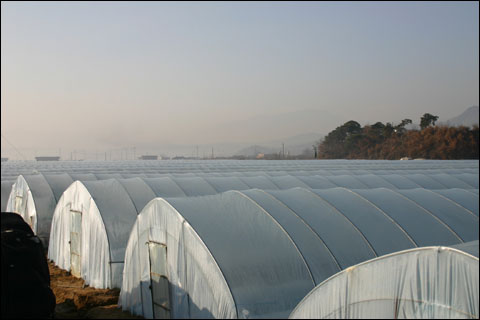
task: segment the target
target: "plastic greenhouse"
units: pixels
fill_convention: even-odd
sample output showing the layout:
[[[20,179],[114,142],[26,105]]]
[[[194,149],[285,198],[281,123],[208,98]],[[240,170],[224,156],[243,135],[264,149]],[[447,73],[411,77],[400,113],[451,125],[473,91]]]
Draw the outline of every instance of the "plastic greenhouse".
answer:
[[[423,173],[432,174],[436,172],[452,174],[463,173],[474,173],[478,175],[479,164],[477,160],[430,160],[420,161],[346,160],[264,160],[260,161],[254,160],[218,160],[214,161],[190,160],[178,160],[168,161],[163,160],[159,161],[49,161],[44,162],[26,161],[9,161],[1,165],[1,180],[15,180],[19,175],[68,173],[73,174],[110,174],[114,173],[125,174],[171,174],[194,173],[240,173],[264,171],[279,172],[284,175],[288,172],[295,172],[306,175],[315,170],[317,175],[384,174],[391,174],[393,169],[396,173]],[[80,177],[73,180],[85,180]]]
[[[446,173],[436,170],[420,174],[413,170],[385,170],[384,174],[378,175],[370,173],[344,175],[349,170],[331,170],[329,175],[318,175],[316,170],[304,172],[264,171],[253,172],[249,171],[233,173],[228,171],[215,173],[199,172],[186,172],[178,174],[116,173],[71,173],[20,175],[12,186],[6,210],[20,214],[32,227],[34,231],[48,247],[49,236],[53,212],[63,192],[76,180],[85,181],[130,177],[144,177],[146,183],[152,177],[165,180],[163,184],[153,183],[149,186],[159,190],[152,190],[155,195],[165,197],[203,195],[213,194],[230,190],[243,190],[252,188],[269,189],[286,189],[296,187],[322,189],[335,187],[356,188],[363,188],[367,189],[382,187],[393,189],[403,189],[416,188],[437,189],[458,188],[467,190],[478,189],[478,173],[462,173],[456,169],[453,173]]]
[[[456,249],[447,247],[426,247],[410,249],[394,253],[370,260],[348,268],[334,275],[314,288],[298,305],[290,315],[290,319],[322,319],[326,318],[341,319],[363,318],[406,319],[410,318],[425,319],[479,318],[479,267],[478,240],[465,246],[459,245]],[[469,252],[476,252],[476,257]]]
[[[20,214],[27,223],[31,226],[33,231],[42,241],[46,248],[48,245],[52,215],[58,200],[63,192],[69,185],[73,183],[73,179],[69,175],[65,174],[45,175],[40,174],[32,175],[20,175],[12,186],[10,194],[7,202],[6,211],[13,212]]]
[[[467,252],[478,252],[478,244],[472,246],[470,241],[478,239],[478,169],[479,161],[369,161],[365,160],[261,161],[208,161],[189,160],[185,161],[112,161],[8,162],[2,165],[2,194],[9,189],[8,182],[16,179],[11,189],[7,207],[23,216],[45,243],[49,240],[49,258],[61,267],[85,279],[87,284],[99,288],[122,287],[120,303],[123,308],[146,317],[286,317],[311,290],[342,270],[382,256],[426,246],[451,246]]]
[[[124,309],[147,318],[251,318],[286,318],[300,301],[316,286],[340,271],[362,262],[395,252],[424,246],[461,244],[478,239],[478,193],[457,189],[435,191],[422,189],[407,190],[377,189],[295,189],[267,191],[258,189],[226,192],[209,196],[174,198],[157,198],[149,202],[139,214],[131,232],[126,249],[123,282],[119,302]],[[465,192],[474,197],[468,201]]]
[[[85,279],[86,284],[96,288],[121,288],[124,254],[127,240],[138,211],[136,207],[142,208],[146,202],[156,196],[140,179],[129,179],[128,186],[134,185],[132,194],[128,193],[124,185],[114,179],[107,180],[74,182],[63,194],[58,203],[53,216],[48,253],[48,258],[61,268],[70,271],[74,275]]]
[[[478,258],[479,258],[479,240],[475,240],[477,241],[473,241],[465,243],[449,246],[452,248],[454,248],[469,254]]]

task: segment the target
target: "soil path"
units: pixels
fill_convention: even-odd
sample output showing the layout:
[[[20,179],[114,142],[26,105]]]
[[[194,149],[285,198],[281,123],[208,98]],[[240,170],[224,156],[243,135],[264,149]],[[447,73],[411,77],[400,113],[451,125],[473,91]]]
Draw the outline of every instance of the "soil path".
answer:
[[[50,261],[48,263],[50,272],[51,282],[50,280],[51,287],[56,297],[55,318],[72,319],[144,319],[142,317],[132,316],[129,312],[123,311],[117,306],[120,290],[116,289],[95,289],[85,285],[84,280],[73,276],[68,272],[57,267]]]

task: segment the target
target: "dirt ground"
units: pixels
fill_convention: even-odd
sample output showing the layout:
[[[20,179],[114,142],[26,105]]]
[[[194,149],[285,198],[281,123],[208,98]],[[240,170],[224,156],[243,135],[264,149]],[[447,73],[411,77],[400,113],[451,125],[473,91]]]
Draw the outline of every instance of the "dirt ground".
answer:
[[[116,289],[95,289],[85,285],[84,281],[71,275],[69,272],[62,270],[49,261],[48,263],[50,272],[51,282],[51,287],[56,297],[55,319],[80,319],[84,318],[89,319],[143,319],[142,317],[132,316],[129,312],[123,311],[117,306],[120,290]]]

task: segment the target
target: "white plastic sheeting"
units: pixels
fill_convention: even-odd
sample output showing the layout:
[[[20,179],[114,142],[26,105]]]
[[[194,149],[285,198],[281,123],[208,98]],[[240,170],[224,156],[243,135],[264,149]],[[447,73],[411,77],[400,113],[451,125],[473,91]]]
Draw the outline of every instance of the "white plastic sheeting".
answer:
[[[81,225],[83,233],[81,237],[81,267],[84,274],[92,269],[97,270],[96,274],[89,272],[89,276],[85,279],[87,284],[93,286],[103,286],[107,287],[111,285],[111,279],[109,267],[110,256],[108,248],[108,241],[105,226],[99,212],[98,208],[83,184],[77,181],[73,183],[71,187],[66,190],[60,199],[53,216],[52,225],[55,226],[51,231],[48,253],[48,258],[53,259],[60,268],[67,270],[71,270],[71,249],[70,251],[71,237],[72,212],[79,212],[82,216]]]
[[[454,248],[467,253],[476,257],[479,258],[479,240],[474,240],[476,241],[472,241],[455,245],[452,245],[449,247]]]
[[[33,231],[42,241],[47,248],[48,246],[52,216],[56,205],[59,198],[63,192],[73,181],[71,177],[67,174],[43,175],[39,173],[34,175],[20,175],[12,186],[6,208],[7,211],[17,213],[22,216],[27,223],[31,226]]]
[[[295,188],[286,190],[257,190],[232,191],[210,196],[156,199],[148,203],[138,216],[127,244],[122,288],[119,302],[124,309],[147,318],[158,316],[155,296],[150,289],[154,284],[150,275],[152,263],[148,243],[157,243],[166,247],[166,276],[170,282],[171,300],[168,304],[170,315],[174,318],[217,317],[260,318],[286,318],[306,293],[329,277],[346,268],[382,255],[426,245],[455,245],[478,238],[478,218],[460,202],[454,211],[443,211],[441,206],[424,207],[401,193],[386,188],[349,190],[344,188],[316,189]],[[473,199],[458,197],[470,203],[478,200],[478,195],[470,193]],[[196,252],[205,252],[199,257],[195,256]],[[451,194],[450,190],[444,190],[443,194]],[[423,189],[415,189],[421,194]],[[454,216],[462,216],[458,221]]]
[[[460,175],[466,182],[457,178],[460,174],[446,173],[422,174],[404,170],[397,170],[385,171],[383,175],[369,174],[354,174],[348,169],[332,171],[339,174],[320,176],[317,171],[288,171],[228,172],[207,173],[203,172],[172,174],[155,174],[156,178],[141,178],[156,196],[167,197],[210,195],[230,190],[244,190],[254,188],[275,190],[297,187],[319,189],[338,187],[368,189],[382,187],[392,189],[426,188],[434,190],[452,188],[470,190],[478,187],[478,173],[464,173]],[[56,205],[63,192],[76,180],[87,181],[136,176],[134,173],[63,173],[59,174],[40,174],[19,176],[16,183],[12,186],[11,196],[16,199],[7,200],[7,209],[34,220],[38,227],[34,227],[38,236],[48,245],[49,235],[52,215]],[[21,211],[27,208],[27,202],[33,202],[33,206],[29,206],[29,212]],[[139,184],[128,189],[133,191]],[[389,172],[400,172],[396,174],[385,174]],[[439,175],[442,182],[435,180]],[[143,208],[137,206],[138,212]]]
[[[162,199],[151,201],[143,211],[132,231],[126,259],[127,266],[124,272],[124,282],[122,290],[122,305],[135,307],[135,314],[142,314],[148,318],[153,317],[150,271],[148,249],[145,243],[154,242],[167,244],[167,267],[172,299],[171,304],[171,315],[175,318],[229,318],[258,316],[266,312],[271,316],[280,316],[293,307],[294,301],[307,292],[314,282],[297,249],[286,233],[279,228],[269,216],[261,213],[262,209],[237,192],[227,192],[216,196],[196,197],[197,212],[196,229],[169,203]],[[283,266],[278,270],[274,270],[277,265]],[[125,286],[136,290],[124,290]],[[142,304],[142,299],[151,303]],[[217,206],[211,206],[212,199]],[[218,206],[222,201],[224,205]]]
[[[427,319],[468,318],[479,319],[479,259],[463,251],[446,247],[422,247],[398,252],[367,261],[351,267],[336,274],[313,289],[298,305],[291,314],[289,318],[294,319],[324,319],[345,319],[362,318],[399,319],[416,318]],[[476,244],[478,253],[478,240]]]
[[[9,197],[7,201],[6,210],[8,212],[12,212],[17,213],[22,216],[25,222],[27,222],[32,229],[35,234],[39,233],[37,227],[38,222],[35,205],[33,199],[34,199],[31,191],[27,182],[23,177],[24,176],[19,176],[12,186]],[[42,241],[47,240],[43,236]]]
[[[65,270],[72,270],[72,262],[80,263],[74,267],[80,270],[80,275],[88,285],[97,288],[120,288],[122,281],[122,275],[125,244],[136,217],[137,212],[128,194],[120,183],[114,179],[102,181],[84,182],[75,181],[63,194],[54,212],[48,250],[48,258],[61,268]],[[72,217],[73,213],[79,213],[81,217],[81,228],[79,260],[74,260],[72,256],[71,247],[73,243],[71,235],[74,229]]]
[[[232,160],[203,161],[199,160],[174,160],[172,161],[54,161],[47,162],[25,161],[10,161],[1,164],[1,180],[14,179],[21,174],[48,173],[76,173],[80,174],[91,173],[121,173],[152,174],[167,173],[200,172],[210,173],[229,172],[282,171],[287,172],[296,171],[308,172],[316,169],[320,175],[345,174],[366,174],[370,173],[383,174],[382,170],[386,169],[387,174],[390,170],[415,172],[432,174],[436,170],[440,170],[440,173],[478,173],[479,164],[477,160],[436,160],[414,161],[357,160]]]
[[[201,239],[181,215],[165,201],[160,200],[151,204],[146,210],[155,213],[162,208],[164,215],[160,217],[146,213],[139,217],[131,234],[130,250],[127,250],[128,271],[124,273],[124,282],[139,289],[133,293],[123,291],[124,306],[135,302],[136,314],[144,314],[148,317],[153,317],[153,309],[151,305],[144,308],[142,304],[138,304],[138,300],[147,299],[152,299],[150,292],[151,279],[150,274],[150,261],[147,247],[149,242],[163,243],[167,245],[167,258],[168,262],[167,269],[171,286],[171,294],[176,303],[171,304],[172,315],[183,315],[190,305],[189,300],[193,300],[191,305],[196,306],[196,310],[203,312],[205,318],[236,318],[236,313],[233,298],[220,269]],[[193,273],[196,265],[203,268],[202,272]],[[187,262],[191,269],[186,268]],[[187,290],[192,290],[193,296]],[[134,247],[141,250],[133,250]],[[136,278],[139,274],[142,278]]]
[[[107,234],[108,243],[101,245],[109,250],[108,267],[96,268],[82,262],[80,276],[85,279],[86,283],[97,288],[120,287],[124,260],[124,254],[129,234],[137,215],[149,201],[156,197],[175,197],[196,196],[216,194],[224,190],[251,187],[240,177],[190,177],[135,178],[87,181],[73,183],[63,194],[55,209],[50,231],[57,233],[49,236],[54,243],[49,248],[49,258],[65,270],[71,270],[71,262],[70,241],[76,242],[70,238],[72,222],[69,218],[59,218],[58,216],[71,215],[72,207],[79,208],[72,211],[83,213],[82,208],[91,208],[93,202],[95,210],[90,212],[98,216],[95,220],[83,219],[81,229],[91,229],[90,223],[101,219],[104,225],[103,232]],[[457,217],[452,220],[447,213],[446,217],[455,228],[459,228],[458,233],[452,232],[450,227],[431,217],[442,214],[443,206],[437,206],[427,213],[425,209],[410,201],[405,201],[405,197],[397,192],[388,192],[388,189],[380,189],[377,193],[384,193],[404,206],[408,205],[412,212],[419,212],[416,219],[422,223],[430,224],[431,232],[425,239],[431,243],[439,243],[440,239],[449,243],[472,240],[475,236],[475,229],[470,221],[478,219],[478,206],[476,216],[460,205],[455,206],[454,202],[438,195],[438,198],[454,208]],[[303,203],[312,203],[312,208],[326,212],[333,212],[333,217],[337,216],[335,211],[342,206],[342,201],[349,196],[352,202],[359,202],[359,206],[367,206],[367,215],[380,210],[367,203],[366,198],[347,191],[341,188],[333,192],[337,195],[342,194],[337,205],[334,198],[330,199],[330,204],[318,197],[315,193],[320,194],[324,199],[328,199],[328,191],[317,190],[313,193],[302,189],[290,191],[290,196],[281,200],[291,208]],[[82,255],[82,260],[90,256],[87,261],[103,261],[104,251],[97,252],[94,244],[90,243],[90,239],[83,235],[81,248],[89,248]],[[401,244],[408,246],[417,242],[393,237],[395,230],[390,235],[396,242],[395,246],[382,238],[376,241],[385,247],[374,249],[380,252],[389,251]],[[361,261],[355,260],[356,256],[364,257],[363,252],[369,252],[368,241],[364,246],[347,255],[348,259],[338,258],[342,267]],[[285,188],[300,180],[293,176],[268,177],[266,181],[275,181],[275,186]],[[478,202],[478,196],[471,192],[458,189],[444,191],[448,195],[454,190],[468,194],[461,198],[461,204],[466,203],[465,207],[474,207],[473,203]],[[250,195],[275,214],[279,214],[285,205],[281,206],[255,194]],[[315,262],[309,263],[313,269],[322,269],[312,273],[314,277],[323,279],[325,270],[324,263],[316,266]],[[55,174],[55,178],[65,185],[65,176]],[[406,222],[408,231],[414,233],[408,228],[415,228],[419,224]],[[420,245],[425,245],[424,239],[416,239]],[[308,212],[308,216],[301,219],[308,219],[316,212]],[[45,178],[52,182],[53,176],[46,175]],[[384,231],[391,227],[380,224]],[[353,241],[359,244],[363,242],[354,237]],[[50,198],[59,193],[54,189]],[[396,208],[386,208],[396,214]],[[60,237],[66,237],[67,241],[59,241]],[[381,219],[385,219],[383,214],[379,214]],[[340,241],[336,241],[338,250]],[[397,222],[402,225],[402,218]],[[66,235],[58,235],[59,231]],[[269,191],[273,196],[275,191]],[[23,187],[18,190],[27,189]]]

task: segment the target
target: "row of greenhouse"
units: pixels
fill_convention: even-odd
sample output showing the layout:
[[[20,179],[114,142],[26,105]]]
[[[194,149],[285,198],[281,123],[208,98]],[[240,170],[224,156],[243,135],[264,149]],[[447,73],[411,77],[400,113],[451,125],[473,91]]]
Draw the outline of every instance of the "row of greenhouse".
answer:
[[[406,168],[402,161],[378,163],[352,162],[330,163],[328,170],[313,162],[297,163],[292,168],[260,166],[238,171],[238,163],[219,162],[218,171],[203,170],[210,165],[186,163],[182,170],[170,172],[121,169],[108,172],[93,172],[58,169],[17,176],[15,180],[2,181],[2,203],[4,198],[4,184],[8,193],[5,210],[19,213],[48,247],[48,258],[58,266],[85,280],[86,284],[96,288],[120,288],[119,306],[133,314],[149,318],[410,318],[479,318],[479,273],[478,256],[479,222],[478,161],[431,162],[429,168],[415,167]]]
[[[435,169],[442,170],[479,170],[478,161],[473,160],[453,161],[444,160],[398,161],[380,160],[376,161],[360,160],[240,160],[226,160],[204,161],[199,160],[179,161],[163,161],[48,161],[44,162],[28,161],[11,161],[2,163],[1,169],[2,181],[7,177],[15,177],[21,174],[48,173],[61,173],[65,172],[76,173],[154,173],[221,172],[272,171],[308,171],[317,170],[325,172],[344,170],[365,170],[369,171],[374,170],[377,175],[379,170],[414,170],[418,171]]]
[[[6,187],[2,192],[2,199],[5,198],[5,209],[15,212],[22,212],[25,220],[30,221],[34,231],[48,244],[50,228],[50,222],[55,208],[64,191],[71,187],[74,181],[80,181],[86,185],[94,187],[102,183],[93,181],[114,180],[121,186],[120,190],[133,193],[141,191],[141,198],[146,200],[135,205],[140,209],[150,200],[156,197],[177,197],[211,195],[230,190],[244,190],[256,188],[268,190],[282,190],[296,187],[314,189],[325,189],[339,187],[354,189],[384,188],[396,190],[422,188],[431,190],[446,189],[478,190],[478,175],[470,173],[428,175],[424,174],[343,175],[335,176],[325,176],[317,175],[309,176],[290,174],[292,175],[271,176],[264,172],[257,172],[255,176],[211,176],[203,174],[192,174],[187,177],[178,177],[170,175],[154,178],[144,178],[140,176],[134,178],[118,179],[122,174],[105,174],[98,176],[91,174],[86,174],[81,178],[68,173],[47,175],[42,174],[19,176],[10,188]],[[135,196],[127,195],[134,200]]]
[[[189,178],[198,176],[207,178],[235,176],[244,181],[243,187],[256,187],[256,183],[250,184],[248,180],[260,177],[271,180],[270,188],[301,187],[307,187],[320,188],[340,186],[358,188],[370,187],[407,188],[423,187],[436,189],[457,187],[464,188],[472,187],[478,189],[478,170],[471,169],[467,170],[454,169],[442,171],[438,169],[433,169],[428,171],[400,170],[378,170],[374,172],[363,170],[339,170],[326,172],[322,171],[295,171],[291,172],[279,171],[220,172],[216,173],[196,172],[165,174],[131,173],[68,173],[44,174],[40,173],[23,175],[27,179],[31,180],[29,184],[37,184],[32,180],[40,180],[51,188],[60,189],[60,193],[74,181],[79,180],[84,181],[116,178],[120,179],[137,177],[144,178]],[[2,210],[4,210],[11,187],[19,176],[9,176],[2,180]],[[284,178],[284,176],[292,175],[299,178]]]

